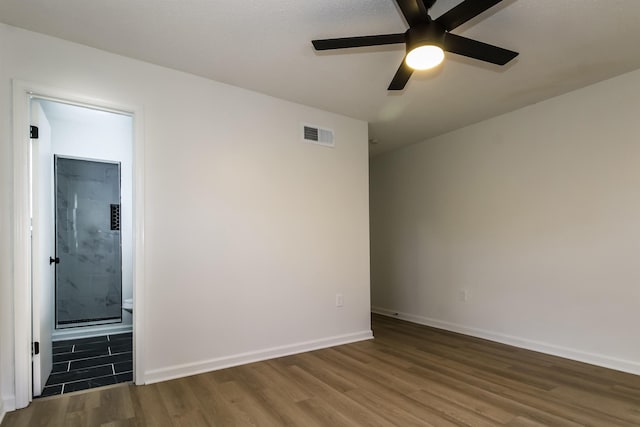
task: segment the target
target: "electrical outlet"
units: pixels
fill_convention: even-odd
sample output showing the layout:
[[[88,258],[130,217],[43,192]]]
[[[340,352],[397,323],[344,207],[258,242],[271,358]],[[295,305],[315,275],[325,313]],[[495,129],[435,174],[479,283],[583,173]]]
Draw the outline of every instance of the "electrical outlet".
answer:
[[[337,294],[336,295],[336,299],[335,304],[336,302],[336,307],[343,307],[344,303],[343,295],[339,293]]]
[[[468,289],[461,289],[459,292],[459,300],[463,302],[466,302],[470,300],[471,296],[471,291]]]

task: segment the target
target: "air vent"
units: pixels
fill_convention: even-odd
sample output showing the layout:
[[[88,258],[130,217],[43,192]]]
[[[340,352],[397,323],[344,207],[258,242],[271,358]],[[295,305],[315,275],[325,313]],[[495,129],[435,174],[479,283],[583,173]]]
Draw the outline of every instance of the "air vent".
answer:
[[[334,134],[332,130],[326,129],[311,125],[303,125],[303,141],[330,147],[335,147]]]

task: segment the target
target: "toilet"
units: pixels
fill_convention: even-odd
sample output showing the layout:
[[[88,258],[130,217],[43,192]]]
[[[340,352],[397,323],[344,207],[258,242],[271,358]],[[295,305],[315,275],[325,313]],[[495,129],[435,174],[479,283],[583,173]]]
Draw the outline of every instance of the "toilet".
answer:
[[[132,313],[133,309],[133,298],[128,298],[124,300],[122,305],[122,309],[130,313]]]

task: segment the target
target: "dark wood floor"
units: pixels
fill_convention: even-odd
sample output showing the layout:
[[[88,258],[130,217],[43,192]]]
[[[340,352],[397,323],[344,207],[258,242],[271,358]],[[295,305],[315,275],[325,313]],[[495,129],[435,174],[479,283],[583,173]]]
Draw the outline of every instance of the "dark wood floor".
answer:
[[[640,377],[378,316],[373,316],[374,340],[306,353],[146,386],[120,386],[41,399],[25,409],[7,414],[2,426],[363,426],[550,426],[640,426]]]

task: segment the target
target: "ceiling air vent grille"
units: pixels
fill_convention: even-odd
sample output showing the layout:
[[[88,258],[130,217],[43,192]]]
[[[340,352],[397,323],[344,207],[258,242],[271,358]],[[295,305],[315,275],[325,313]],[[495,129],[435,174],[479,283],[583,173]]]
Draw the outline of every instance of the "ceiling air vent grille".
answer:
[[[326,129],[311,125],[303,125],[303,141],[330,147],[335,147],[334,137],[334,133],[331,129]]]

